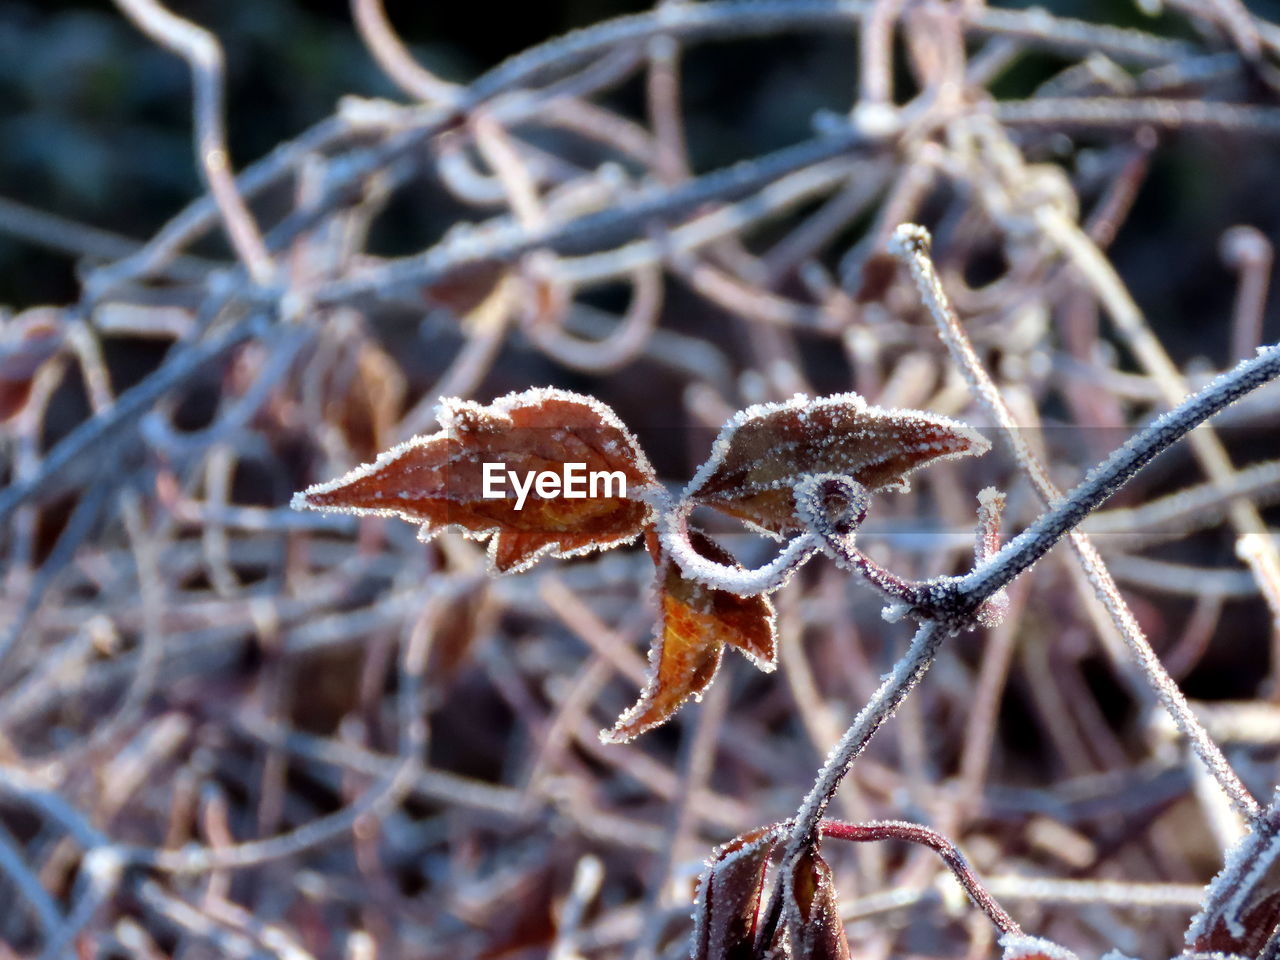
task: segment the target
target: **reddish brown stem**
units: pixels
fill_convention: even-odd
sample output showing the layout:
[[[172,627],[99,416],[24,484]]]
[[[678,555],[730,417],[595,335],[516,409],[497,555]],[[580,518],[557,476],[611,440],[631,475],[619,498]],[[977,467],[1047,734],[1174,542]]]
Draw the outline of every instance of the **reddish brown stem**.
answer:
[[[854,823],[825,819],[820,824],[820,835],[855,842],[868,842],[895,839],[925,846],[935,851],[950,870],[975,904],[1003,934],[1023,935],[1021,928],[984,887],[963,854],[953,842],[941,834],[925,826],[905,821],[876,821]]]

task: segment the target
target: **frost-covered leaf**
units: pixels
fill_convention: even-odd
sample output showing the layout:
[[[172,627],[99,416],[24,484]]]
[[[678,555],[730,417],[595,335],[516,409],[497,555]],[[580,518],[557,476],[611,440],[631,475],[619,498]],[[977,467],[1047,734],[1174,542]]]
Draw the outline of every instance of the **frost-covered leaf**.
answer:
[[[869,490],[906,488],[910,472],[937,460],[984,453],[990,444],[972,428],[947,418],[915,411],[889,410],[868,405],[859,395],[848,393],[813,399],[798,395],[786,403],[757,405],[740,412],[720,431],[710,459],[700,468],[684,495],[777,534],[804,529],[803,520],[796,515],[793,488],[799,479],[820,473],[850,476]]]
[[[762,889],[771,853],[783,835],[777,824],[745,833],[716,849],[700,879],[694,915],[695,926],[691,956],[695,960],[753,960],[753,944],[756,933]]]
[[[636,497],[637,491],[655,482],[653,471],[633,437],[610,409],[593,398],[555,389],[536,389],[505,396],[488,405],[454,399],[444,400],[438,419],[443,429],[437,433],[413,438],[336,480],[313,486],[295,496],[293,507],[368,515],[395,516],[422,524],[420,538],[425,540],[448,528],[477,539],[489,538],[490,566],[499,573],[528,569],[541,555],[570,556],[617,545],[635,538],[653,520],[651,506]],[[608,473],[580,499],[561,496],[548,483],[547,496],[526,481],[543,472],[565,477],[567,464],[583,465],[577,477]],[[486,464],[495,464],[504,481],[488,485],[499,496],[486,498]],[[523,484],[525,496],[518,495],[517,484]]]
[[[1002,948],[1002,960],[1079,960],[1075,954],[1052,941],[1017,933],[1011,933],[1001,937],[999,942]]]
[[[786,910],[788,933],[792,956],[809,960],[850,960],[850,949],[839,913],[838,898],[830,868],[815,848],[810,847],[802,853],[793,870],[789,901]]]
[[[627,741],[667,720],[689,697],[696,696],[708,687],[719,666],[725,645],[734,646],[766,672],[773,670],[776,662],[774,609],[765,595],[745,597],[705,586],[682,575],[679,566],[663,555],[655,531],[646,530],[646,542],[657,567],[657,590],[660,607],[660,625],[650,650],[650,679],[638,702],[621,716],[613,729],[602,734],[607,742]],[[703,534],[690,529],[690,542],[700,555],[721,564],[735,564],[732,556]]]
[[[1234,954],[1246,957],[1261,957],[1264,949],[1273,939],[1280,944],[1280,891],[1275,891],[1249,903],[1234,917],[1218,916],[1213,924],[1191,943],[1193,950],[1198,953]]]
[[[1271,821],[1280,821],[1280,791],[1270,812],[1244,837],[1228,853],[1224,867],[1207,888],[1203,909],[1192,921],[1186,937],[1188,948],[1197,953],[1234,954],[1247,957],[1263,957],[1265,947],[1280,946],[1280,828]]]

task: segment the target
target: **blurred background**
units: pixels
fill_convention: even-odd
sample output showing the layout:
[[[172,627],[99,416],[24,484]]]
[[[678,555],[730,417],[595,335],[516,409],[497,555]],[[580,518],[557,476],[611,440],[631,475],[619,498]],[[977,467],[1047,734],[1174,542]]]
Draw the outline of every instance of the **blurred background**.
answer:
[[[949,414],[996,435],[964,388],[915,293],[879,252],[899,219],[934,228],[940,269],[982,357],[1064,488],[1159,410],[1280,333],[1270,259],[1253,270],[1254,302],[1224,239],[1245,225],[1254,254],[1280,238],[1280,105],[1275,27],[1249,56],[1220,4],[1046,3],[1051,15],[1141,31],[1092,50],[1048,21],[954,35],[973,76],[955,121],[873,151],[800,166],[818,181],[775,209],[755,190],[707,197],[650,218],[633,212],[657,193],[847,125],[865,68],[855,28],[805,30],[680,45],[675,90],[683,149],[675,176],[660,163],[663,65],[642,43],[630,67],[582,97],[595,111],[553,121],[544,104],[506,125],[515,95],[491,108],[496,140],[471,116],[447,119],[403,168],[389,162],[275,251],[290,283],[334,295],[290,323],[253,319],[270,297],[232,273],[233,252],[212,218],[185,248],[188,272],[136,271],[86,298],[82,282],[148,240],[203,191],[193,154],[190,70],[107,3],[0,2],[0,454],[0,611],[0,904],[0,957],[652,958],[686,956],[695,879],[715,844],[791,814],[824,756],[901,650],[908,631],[880,620],[883,599],[819,560],[777,595],[781,669],[765,676],[729,652],[717,687],[666,725],[623,747],[596,739],[638,695],[656,622],[651,563],[640,546],[490,579],[475,544],[448,536],[423,546],[409,523],[290,512],[292,492],[335,477],[411,435],[432,432],[442,395],[480,400],[547,384],[598,396],[634,429],[663,481],[678,490],[702,461],[721,422],[750,403],[855,390],[874,402]],[[1018,583],[1005,627],[961,635],[844,787],[839,816],[919,819],[953,835],[1022,925],[1092,957],[1113,946],[1142,958],[1171,956],[1239,825],[1180,747],[1063,549]],[[1280,495],[1280,400],[1270,388],[1214,425],[1234,467],[1212,483],[1187,443],[1169,452],[1123,492],[1092,528],[1151,642],[1259,798],[1280,781],[1280,628],[1257,580],[1238,558],[1238,501],[1274,532]],[[231,167],[238,172],[332,116],[366,118],[317,150],[297,150],[250,207],[266,234],[314,201],[316,185],[448,109],[413,102],[374,61],[343,2],[173,2],[223,42]],[[527,229],[493,160],[514,142],[553,231],[603,211],[625,220],[629,239],[660,237],[731,208],[745,225],[597,282],[557,286],[528,250],[454,266],[430,280],[344,290],[420,255]],[[918,850],[830,847],[857,957],[995,957],[992,931]],[[969,568],[976,490],[993,483],[1010,492],[1007,532],[1021,529],[1041,507],[1013,460],[1001,447],[983,459],[924,472],[912,493],[879,497],[866,543],[882,563],[921,578]],[[461,85],[554,36],[653,6],[601,0],[510,3],[387,2],[385,13],[418,64]],[[1176,374],[1162,379],[1095,281],[1032,224],[1055,202],[1115,269]],[[930,40],[960,3],[912,2],[889,43],[893,104],[927,103],[942,85]],[[1101,114],[981,126],[988,107],[1079,98]],[[706,522],[745,562],[766,559],[771,547],[723,518]],[[638,337],[612,357],[590,345],[630,329]],[[1166,105],[1164,118],[1125,120],[1136,101]],[[1249,1],[1259,22],[1280,18],[1280,4]],[[125,850],[116,873],[87,854]],[[427,644],[425,673],[405,665]]]

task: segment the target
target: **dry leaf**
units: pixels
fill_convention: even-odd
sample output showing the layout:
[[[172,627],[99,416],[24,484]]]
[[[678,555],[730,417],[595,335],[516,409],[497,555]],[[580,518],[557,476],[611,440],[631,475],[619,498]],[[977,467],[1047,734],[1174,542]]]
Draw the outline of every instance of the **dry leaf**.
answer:
[[[848,393],[811,400],[801,394],[784,403],[756,405],[739,413],[720,431],[710,459],[700,468],[684,495],[748,522],[768,532],[780,534],[804,529],[804,522],[796,513],[792,487],[803,477],[816,474],[837,474],[851,477],[869,489],[907,489],[907,474],[937,460],[984,453],[990,443],[972,428],[947,418],[914,411],[888,410],[868,405],[859,395]]]
[[[593,398],[555,389],[535,389],[502,397],[488,405],[454,399],[444,400],[438,418],[443,431],[409,440],[337,480],[313,486],[294,496],[293,507],[367,515],[394,516],[422,524],[419,538],[426,540],[447,529],[478,539],[489,538],[489,562],[496,573],[525,570],[543,555],[572,556],[621,544],[634,538],[653,521],[653,509],[635,495],[656,481],[652,469],[631,435],[610,409]],[[509,481],[497,489],[503,497],[485,498],[484,465],[488,462],[519,475],[521,483],[541,472],[564,474],[566,464],[583,464],[586,472],[621,473],[626,496],[544,497],[532,486],[521,501]],[[596,489],[597,494],[621,492],[602,483]]]
[[[1187,938],[1190,949],[1200,953],[1232,954],[1247,957],[1264,957],[1264,947],[1274,946],[1271,941],[1280,942],[1280,832],[1272,825],[1258,825],[1229,852],[1223,869],[1209,886],[1203,910],[1193,919]]]
[[[666,721],[690,696],[697,696],[709,686],[720,664],[725,644],[736,647],[764,671],[772,671],[776,664],[775,614],[771,602],[763,595],[745,597],[706,586],[683,576],[678,565],[662,554],[655,531],[646,530],[646,543],[658,569],[657,591],[659,596],[661,623],[650,652],[650,679],[638,702],[620,717],[614,728],[601,734],[606,742],[625,742]],[[690,542],[699,554],[720,564],[734,564],[732,556],[703,534],[690,529]]]
[[[389,442],[402,410],[406,387],[399,365],[381,346],[370,340],[359,344],[354,363],[344,364],[333,372],[335,390],[326,406],[326,420],[338,426],[351,450],[360,456],[371,456]]]
[[[1077,955],[1050,940],[1029,936],[1019,933],[1010,933],[1001,937],[999,941],[1002,948],[1001,960],[1078,960]]]
[[[793,870],[790,902],[786,910],[792,956],[809,960],[850,960],[850,950],[839,911],[838,898],[830,868],[815,848],[809,847],[802,853]]]
[[[1229,923],[1225,917],[1218,917],[1211,930],[1194,940],[1192,946],[1195,952],[1238,955],[1245,957],[1263,957],[1263,950],[1271,940],[1280,936],[1280,892],[1275,892],[1261,898],[1241,910],[1235,923]]]
[[[694,916],[695,926],[691,956],[695,960],[752,960],[762,889],[771,853],[783,835],[777,824],[748,832],[717,848],[700,880]]]
[[[497,261],[485,260],[463,265],[451,271],[447,276],[428,286],[422,288],[422,297],[431,306],[447,308],[460,316],[465,316],[485,301],[494,291],[499,283],[510,269],[509,265]]]

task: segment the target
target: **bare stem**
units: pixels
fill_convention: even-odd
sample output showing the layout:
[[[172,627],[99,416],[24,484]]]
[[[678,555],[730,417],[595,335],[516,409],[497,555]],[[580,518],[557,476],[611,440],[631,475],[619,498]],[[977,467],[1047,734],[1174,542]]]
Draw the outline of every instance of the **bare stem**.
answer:
[[[776,884],[756,942],[757,950],[771,942],[781,913],[785,883],[799,857],[817,838],[821,818],[844,776],[874,735],[921,679],[932,664],[946,632],[937,621],[927,621],[919,626],[908,649],[857,716],[838,744],[829,755],[815,782],[804,799],[792,823],[779,874],[785,881]]]
[[[922,825],[903,821],[875,821],[860,823],[849,823],[833,820],[823,820],[820,826],[822,836],[857,842],[868,842],[895,839],[925,846],[936,852],[974,902],[1003,934],[1022,935],[1022,929],[994,898],[974,872],[966,857],[952,841],[940,833]]]
[[[273,266],[262,237],[242,198],[231,173],[223,113],[223,91],[224,69],[221,47],[211,33],[169,11],[154,0],[116,0],[117,5],[149,37],[186,60],[192,72],[195,106],[195,149],[201,173],[219,209],[231,243],[255,283],[265,286],[271,279]]]
[[[1091,582],[1097,586],[1102,599],[1151,686],[1178,727],[1242,815],[1254,817],[1260,809],[1196,717],[1176,684],[1168,675],[1124,601],[1100,557],[1085,535],[1073,529],[1149,461],[1196,426],[1253,388],[1280,374],[1280,348],[1265,349],[1146,427],[1093,471],[1063,499],[1039,462],[1020,437],[1014,420],[998,389],[978,359],[945,294],[928,253],[930,237],[922,227],[904,224],[895,234],[894,247],[905,260],[947,346],[969,382],[973,392],[1001,428],[1017,458],[1051,508],[1018,537],[967,576],[945,585],[939,608],[946,608],[955,598],[986,599],[1037,560],[1067,532]]]

